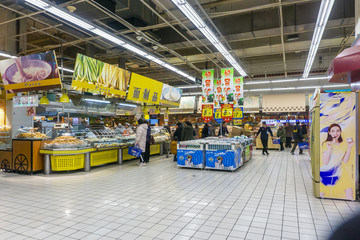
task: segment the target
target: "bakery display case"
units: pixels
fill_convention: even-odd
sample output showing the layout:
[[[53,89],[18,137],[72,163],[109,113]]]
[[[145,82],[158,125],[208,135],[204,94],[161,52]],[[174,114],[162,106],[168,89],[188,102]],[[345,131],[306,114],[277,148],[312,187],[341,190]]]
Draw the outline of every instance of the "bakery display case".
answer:
[[[3,125],[5,126],[0,126],[0,170],[4,171],[5,172],[10,172],[12,169],[12,155],[11,128],[8,128],[10,127]]]

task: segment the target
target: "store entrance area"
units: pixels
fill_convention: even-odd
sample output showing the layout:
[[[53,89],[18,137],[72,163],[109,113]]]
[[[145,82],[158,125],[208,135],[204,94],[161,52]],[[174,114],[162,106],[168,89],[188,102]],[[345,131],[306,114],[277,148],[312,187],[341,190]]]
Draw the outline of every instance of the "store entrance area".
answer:
[[[331,200],[327,199],[322,200],[314,197],[312,188],[310,156],[307,152],[303,155],[291,155],[287,152],[271,151],[269,156],[263,156],[260,151],[254,151],[253,159],[235,172],[189,169],[179,168],[173,160],[164,156],[152,157],[147,167],[138,167],[138,160],[128,161],[121,165],[111,165],[92,169],[90,173],[85,172],[61,173],[45,176],[41,174],[32,176],[0,173],[2,188],[0,200],[0,239],[217,239],[327,239],[337,226],[360,210],[360,202]]]

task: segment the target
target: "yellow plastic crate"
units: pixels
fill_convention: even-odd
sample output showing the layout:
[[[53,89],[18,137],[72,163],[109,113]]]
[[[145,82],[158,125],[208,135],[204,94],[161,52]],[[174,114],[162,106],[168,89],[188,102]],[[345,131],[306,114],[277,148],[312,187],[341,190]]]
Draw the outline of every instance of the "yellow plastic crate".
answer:
[[[116,149],[112,150],[108,150],[96,152],[91,153],[90,156],[90,165],[93,166],[97,166],[109,163],[116,162],[118,159],[118,150]]]
[[[77,155],[55,156],[51,156],[51,167],[52,171],[62,171],[75,170],[84,168],[84,154],[79,154]]]

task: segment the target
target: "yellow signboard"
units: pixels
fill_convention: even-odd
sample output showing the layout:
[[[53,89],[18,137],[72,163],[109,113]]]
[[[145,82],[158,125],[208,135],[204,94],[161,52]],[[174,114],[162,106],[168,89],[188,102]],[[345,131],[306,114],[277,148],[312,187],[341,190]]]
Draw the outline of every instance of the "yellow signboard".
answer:
[[[160,98],[162,91],[163,83],[157,81],[135,73],[132,73],[131,76],[130,84],[127,99],[128,100],[158,105],[160,100]]]
[[[131,72],[125,70],[115,66],[81,54],[78,54],[76,60],[72,84],[72,89],[80,91],[90,92],[94,93],[98,93],[107,97],[115,97],[124,98],[126,95],[127,86],[130,78]]]

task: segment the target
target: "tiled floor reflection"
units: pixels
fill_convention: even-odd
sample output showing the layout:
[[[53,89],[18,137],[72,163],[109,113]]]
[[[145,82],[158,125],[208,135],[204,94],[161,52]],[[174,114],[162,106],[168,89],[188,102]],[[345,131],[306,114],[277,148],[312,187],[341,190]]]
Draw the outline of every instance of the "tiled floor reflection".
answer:
[[[335,228],[340,223],[360,210],[360,203],[317,199],[313,197],[310,175],[311,168],[308,155],[300,156],[292,156],[287,152],[272,151],[268,157],[262,156],[258,150],[253,159],[236,172],[203,171],[177,168],[175,163],[164,157],[152,157],[150,165],[140,168],[134,160],[121,166],[115,165],[94,169],[90,174],[82,172],[50,175],[48,178],[41,174],[30,176],[0,173],[0,239],[166,239],[230,239],[325,239]]]

